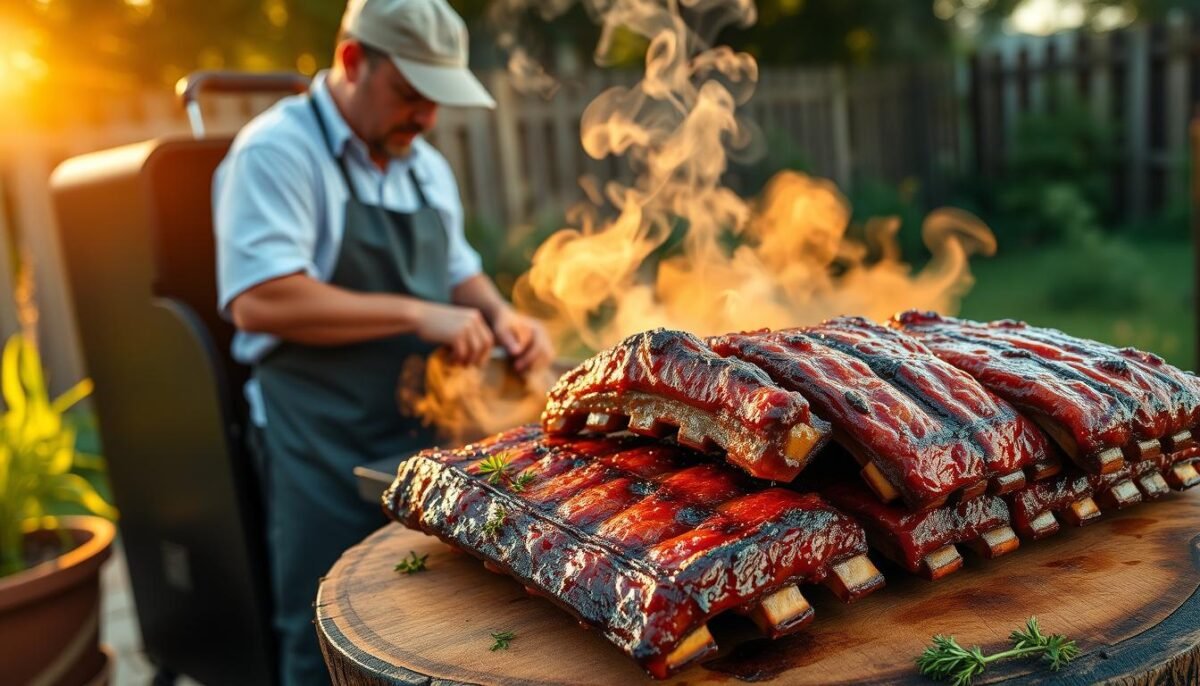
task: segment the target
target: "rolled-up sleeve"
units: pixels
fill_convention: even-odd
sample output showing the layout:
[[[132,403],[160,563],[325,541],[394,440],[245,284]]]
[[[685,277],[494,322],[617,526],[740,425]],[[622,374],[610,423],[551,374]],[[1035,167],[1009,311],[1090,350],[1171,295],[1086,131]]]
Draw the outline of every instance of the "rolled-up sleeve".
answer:
[[[303,163],[300,154],[279,146],[264,144],[253,144],[232,151],[222,163],[214,179],[214,222],[216,235],[219,307],[223,316],[229,318],[229,303],[241,293],[263,282],[290,274],[303,272],[316,277],[315,253],[317,230],[316,170]]]

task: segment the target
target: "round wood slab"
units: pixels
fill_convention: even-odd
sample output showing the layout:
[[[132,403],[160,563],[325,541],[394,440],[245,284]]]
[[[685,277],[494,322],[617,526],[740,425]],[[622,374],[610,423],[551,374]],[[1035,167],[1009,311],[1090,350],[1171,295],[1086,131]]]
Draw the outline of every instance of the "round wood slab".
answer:
[[[1127,684],[1200,683],[1200,489],[1109,515],[1083,529],[1069,529],[990,562],[969,556],[964,569],[932,584],[881,563],[888,586],[849,607],[820,587],[803,587],[816,612],[815,620],[797,635],[774,641],[759,637],[749,620],[729,614],[708,623],[722,653],[662,684],[726,684],[748,681],[775,684],[932,683],[917,674],[912,662],[936,633],[952,634],[965,646],[980,644],[987,653],[1005,649],[1009,632],[1036,614],[1046,632],[1064,633],[1078,642],[1084,654],[1056,675],[1030,659],[995,664],[976,683],[1092,683],[1113,678]],[[420,533],[392,523],[346,552],[320,585],[316,609],[317,629],[335,684],[428,684],[431,679],[482,684],[654,684],[635,664],[597,634],[581,629],[574,619],[545,600],[529,596],[515,580],[486,571],[481,562]],[[392,570],[411,551],[428,556],[426,571],[406,576]],[[510,631],[516,634],[508,650],[491,651],[491,632]]]

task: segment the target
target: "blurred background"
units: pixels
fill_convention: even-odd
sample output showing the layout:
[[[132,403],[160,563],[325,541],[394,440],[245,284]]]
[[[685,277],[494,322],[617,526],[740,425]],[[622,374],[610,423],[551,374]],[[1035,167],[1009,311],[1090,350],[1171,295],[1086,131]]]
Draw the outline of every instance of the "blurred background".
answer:
[[[864,265],[898,260],[907,276],[939,263],[921,236],[931,210],[947,206],[968,210],[989,226],[998,246],[994,255],[970,258],[970,277],[945,289],[963,316],[979,319],[1016,318],[1121,345],[1148,349],[1187,369],[1196,368],[1195,240],[1192,235],[1191,124],[1200,96],[1200,0],[759,0],[753,26],[724,28],[713,41],[753,55],[759,72],[754,96],[736,109],[752,125],[754,142],[734,150],[718,184],[755,199],[776,173],[791,170],[834,181],[849,214],[833,213],[832,244],[846,238],[863,246],[849,267],[839,255],[817,260],[832,292]],[[69,157],[157,137],[192,135],[174,91],[179,78],[197,70],[290,71],[310,76],[329,64],[343,3],[331,0],[4,0],[0,5],[0,285],[0,335],[35,328],[54,395],[86,375],[53,216],[49,178],[57,165]],[[579,3],[451,0],[471,27],[472,65],[499,102],[496,111],[443,110],[430,139],[454,167],[468,217],[467,234],[502,290],[516,288],[539,246],[564,226],[578,225],[577,203],[603,204],[595,190],[608,180],[631,185],[643,169],[618,156],[594,158],[581,147],[581,117],[596,95],[615,85],[631,85],[642,79],[647,42],[634,32],[618,30],[610,36],[602,69],[593,57],[600,31]],[[110,567],[105,585],[104,640],[117,650],[116,683],[145,683],[152,673],[139,651],[124,564]],[[231,134],[276,96],[204,95],[201,102],[210,134]],[[91,413],[85,404],[78,414],[81,450],[102,452]],[[871,243],[872,225],[897,231],[885,249]],[[863,291],[883,302],[883,290],[874,281]],[[85,474],[107,495],[103,474]],[[524,59],[511,68],[514,46]]]
[[[903,259],[918,268],[928,257],[918,227],[929,209],[948,204],[974,212],[992,228],[999,245],[997,256],[972,261],[976,283],[961,304],[965,317],[1017,317],[1118,344],[1147,348],[1186,368],[1195,368],[1189,192],[1188,124],[1200,92],[1200,33],[1195,2],[1148,0],[762,0],[754,27],[724,29],[716,40],[756,56],[761,74],[755,97],[739,111],[761,128],[757,153],[732,162],[724,183],[750,197],[777,171],[794,168],[835,181],[853,208],[853,223],[880,216],[897,216]],[[84,375],[55,246],[47,179],[57,163],[71,155],[189,130],[172,91],[178,78],[197,69],[290,70],[310,75],[329,64],[341,3],[324,0],[7,0],[0,9],[0,230],[5,238],[0,277],[13,281],[17,264],[29,263],[50,383],[59,389]],[[454,2],[472,26],[472,63],[501,102],[494,112],[445,110],[431,139],[455,168],[469,217],[468,233],[497,281],[507,289],[527,267],[535,247],[563,224],[564,211],[583,197],[578,177],[619,178],[629,170],[618,158],[592,159],[580,147],[580,116],[588,102],[607,86],[640,79],[645,41],[618,31],[609,55],[614,68],[598,69],[591,57],[598,30],[578,5],[547,22],[532,10],[509,12],[504,29],[519,25],[520,44],[559,80],[551,97],[520,91],[497,43],[496,6],[480,0]],[[271,98],[212,97],[203,101],[211,131],[228,132],[271,103]],[[18,317],[10,298],[0,304],[0,329],[13,331]]]

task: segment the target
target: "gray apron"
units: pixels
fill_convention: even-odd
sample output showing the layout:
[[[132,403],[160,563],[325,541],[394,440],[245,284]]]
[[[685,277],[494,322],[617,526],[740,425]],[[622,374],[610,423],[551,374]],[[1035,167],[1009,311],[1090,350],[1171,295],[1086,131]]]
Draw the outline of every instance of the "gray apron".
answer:
[[[352,469],[357,465],[430,446],[435,441],[432,432],[398,410],[396,389],[406,357],[428,355],[434,347],[412,335],[398,336],[326,348],[283,341],[254,368],[261,389],[267,422],[260,437],[265,481],[276,629],[280,639],[282,682],[289,685],[329,682],[312,623],[317,582],[345,550],[385,523],[379,506],[363,502],[357,495]],[[414,213],[399,213],[360,201],[343,160],[332,149],[325,123],[314,101],[309,100],[323,137],[340,169],[350,195],[345,207],[345,230],[330,284],[360,292],[401,294],[442,303],[450,301],[447,236],[438,212],[430,206],[415,174],[409,173],[421,203]]]

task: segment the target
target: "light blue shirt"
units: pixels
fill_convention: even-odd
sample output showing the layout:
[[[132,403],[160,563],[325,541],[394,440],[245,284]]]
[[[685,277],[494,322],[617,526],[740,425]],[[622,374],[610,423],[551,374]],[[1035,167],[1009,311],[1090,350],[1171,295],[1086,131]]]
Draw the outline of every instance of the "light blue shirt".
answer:
[[[332,100],[322,71],[313,81],[311,94],[329,129],[329,143],[323,138],[306,96],[285,98],[242,128],[214,176],[213,195],[219,306],[222,315],[229,320],[229,304],[236,296],[262,282],[299,272],[328,283],[336,266],[345,222],[344,206],[350,194],[329,146],[343,158],[361,201],[401,212],[414,212],[421,203],[408,171],[415,174],[430,205],[439,212],[448,237],[448,270],[452,287],[481,271],[480,257],[466,241],[463,228],[463,211],[454,174],[443,156],[418,136],[406,158],[393,158],[382,171],[370,159],[366,144],[353,133]],[[252,365],[280,342],[272,335],[237,331],[232,343],[233,358]],[[257,387],[252,381],[246,390],[254,421],[261,425],[265,420]]]

